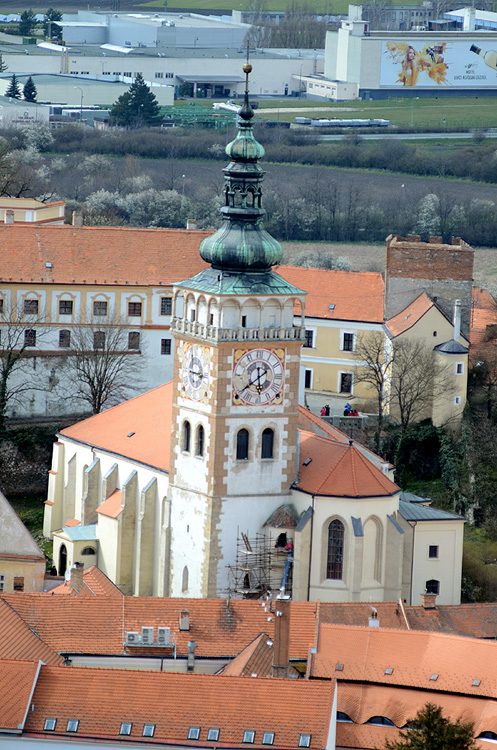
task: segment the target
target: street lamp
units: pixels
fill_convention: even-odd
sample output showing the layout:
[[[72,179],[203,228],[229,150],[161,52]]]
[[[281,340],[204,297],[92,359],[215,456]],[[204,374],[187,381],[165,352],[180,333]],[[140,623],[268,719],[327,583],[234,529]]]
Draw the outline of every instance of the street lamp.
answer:
[[[80,121],[82,121],[83,100],[84,93],[82,87],[78,86],[74,86],[73,88],[75,89],[79,89],[81,97],[80,100]]]

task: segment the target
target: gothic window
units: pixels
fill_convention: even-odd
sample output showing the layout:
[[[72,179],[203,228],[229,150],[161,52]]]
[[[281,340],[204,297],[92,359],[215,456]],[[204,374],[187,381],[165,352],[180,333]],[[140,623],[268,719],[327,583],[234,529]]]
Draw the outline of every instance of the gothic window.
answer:
[[[264,459],[273,459],[274,430],[267,428],[263,431],[262,435],[261,458]]]
[[[240,188],[235,188],[234,195],[234,206],[241,206],[242,202],[242,197]]]
[[[182,437],[182,450],[186,452],[190,452],[191,432],[191,424],[186,420],[183,424]]]
[[[242,429],[237,433],[236,448],[236,460],[248,460],[249,444],[249,434],[247,429]]]
[[[200,424],[197,429],[196,436],[196,441],[195,454],[200,457],[204,456],[204,442],[205,438],[204,427]]]
[[[329,524],[328,531],[327,573],[326,575],[327,579],[338,580],[342,580],[343,574],[344,528],[344,525],[336,519]]]
[[[426,586],[426,593],[429,594],[434,594],[438,595],[440,591],[440,583],[439,581],[434,579],[429,579],[431,580],[426,581],[425,588]]]

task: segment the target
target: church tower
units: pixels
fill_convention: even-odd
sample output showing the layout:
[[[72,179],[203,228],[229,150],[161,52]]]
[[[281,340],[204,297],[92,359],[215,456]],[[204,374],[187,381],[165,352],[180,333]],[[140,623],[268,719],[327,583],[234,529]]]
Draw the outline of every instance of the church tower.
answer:
[[[297,429],[300,352],[305,328],[293,324],[295,307],[303,322],[305,293],[284,280],[271,269],[282,260],[282,246],[263,228],[262,187],[264,172],[258,163],[265,151],[254,137],[252,126],[253,111],[248,98],[248,75],[253,67],[245,63],[246,87],[237,136],[225,149],[231,161],[225,169],[225,199],[222,228],[201,243],[200,254],[211,267],[174,287],[172,332],[175,339],[172,427],[174,438],[172,442],[169,480],[170,526],[168,573],[164,593],[173,596],[212,597],[225,594],[228,583],[227,566],[235,562],[237,538],[242,531],[252,536],[261,531],[270,514],[289,499],[289,489],[297,474]]]

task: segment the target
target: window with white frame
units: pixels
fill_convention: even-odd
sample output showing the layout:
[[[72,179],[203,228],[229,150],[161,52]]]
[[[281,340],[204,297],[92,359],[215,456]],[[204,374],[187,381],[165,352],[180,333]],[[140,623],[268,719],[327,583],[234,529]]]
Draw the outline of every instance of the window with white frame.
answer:
[[[342,331],[342,351],[350,351],[350,352],[354,351],[355,345],[355,336],[353,332]]]
[[[314,348],[315,342],[315,330],[313,329],[306,329],[305,334],[305,341],[303,346],[306,348]]]
[[[348,394],[352,393],[353,381],[353,373],[349,372],[339,372],[339,392]]]

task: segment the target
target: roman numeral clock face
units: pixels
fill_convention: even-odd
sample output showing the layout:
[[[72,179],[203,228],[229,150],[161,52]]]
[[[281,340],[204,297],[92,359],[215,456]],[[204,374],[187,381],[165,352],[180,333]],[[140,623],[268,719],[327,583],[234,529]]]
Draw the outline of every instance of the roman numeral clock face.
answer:
[[[181,377],[183,384],[183,390],[189,398],[196,401],[200,401],[208,396],[209,378],[209,352],[208,348],[195,344],[186,347],[184,353],[181,371]]]
[[[284,349],[252,349],[250,350],[235,350],[234,355],[233,382],[233,404],[253,405],[276,404],[282,403],[284,382]]]

